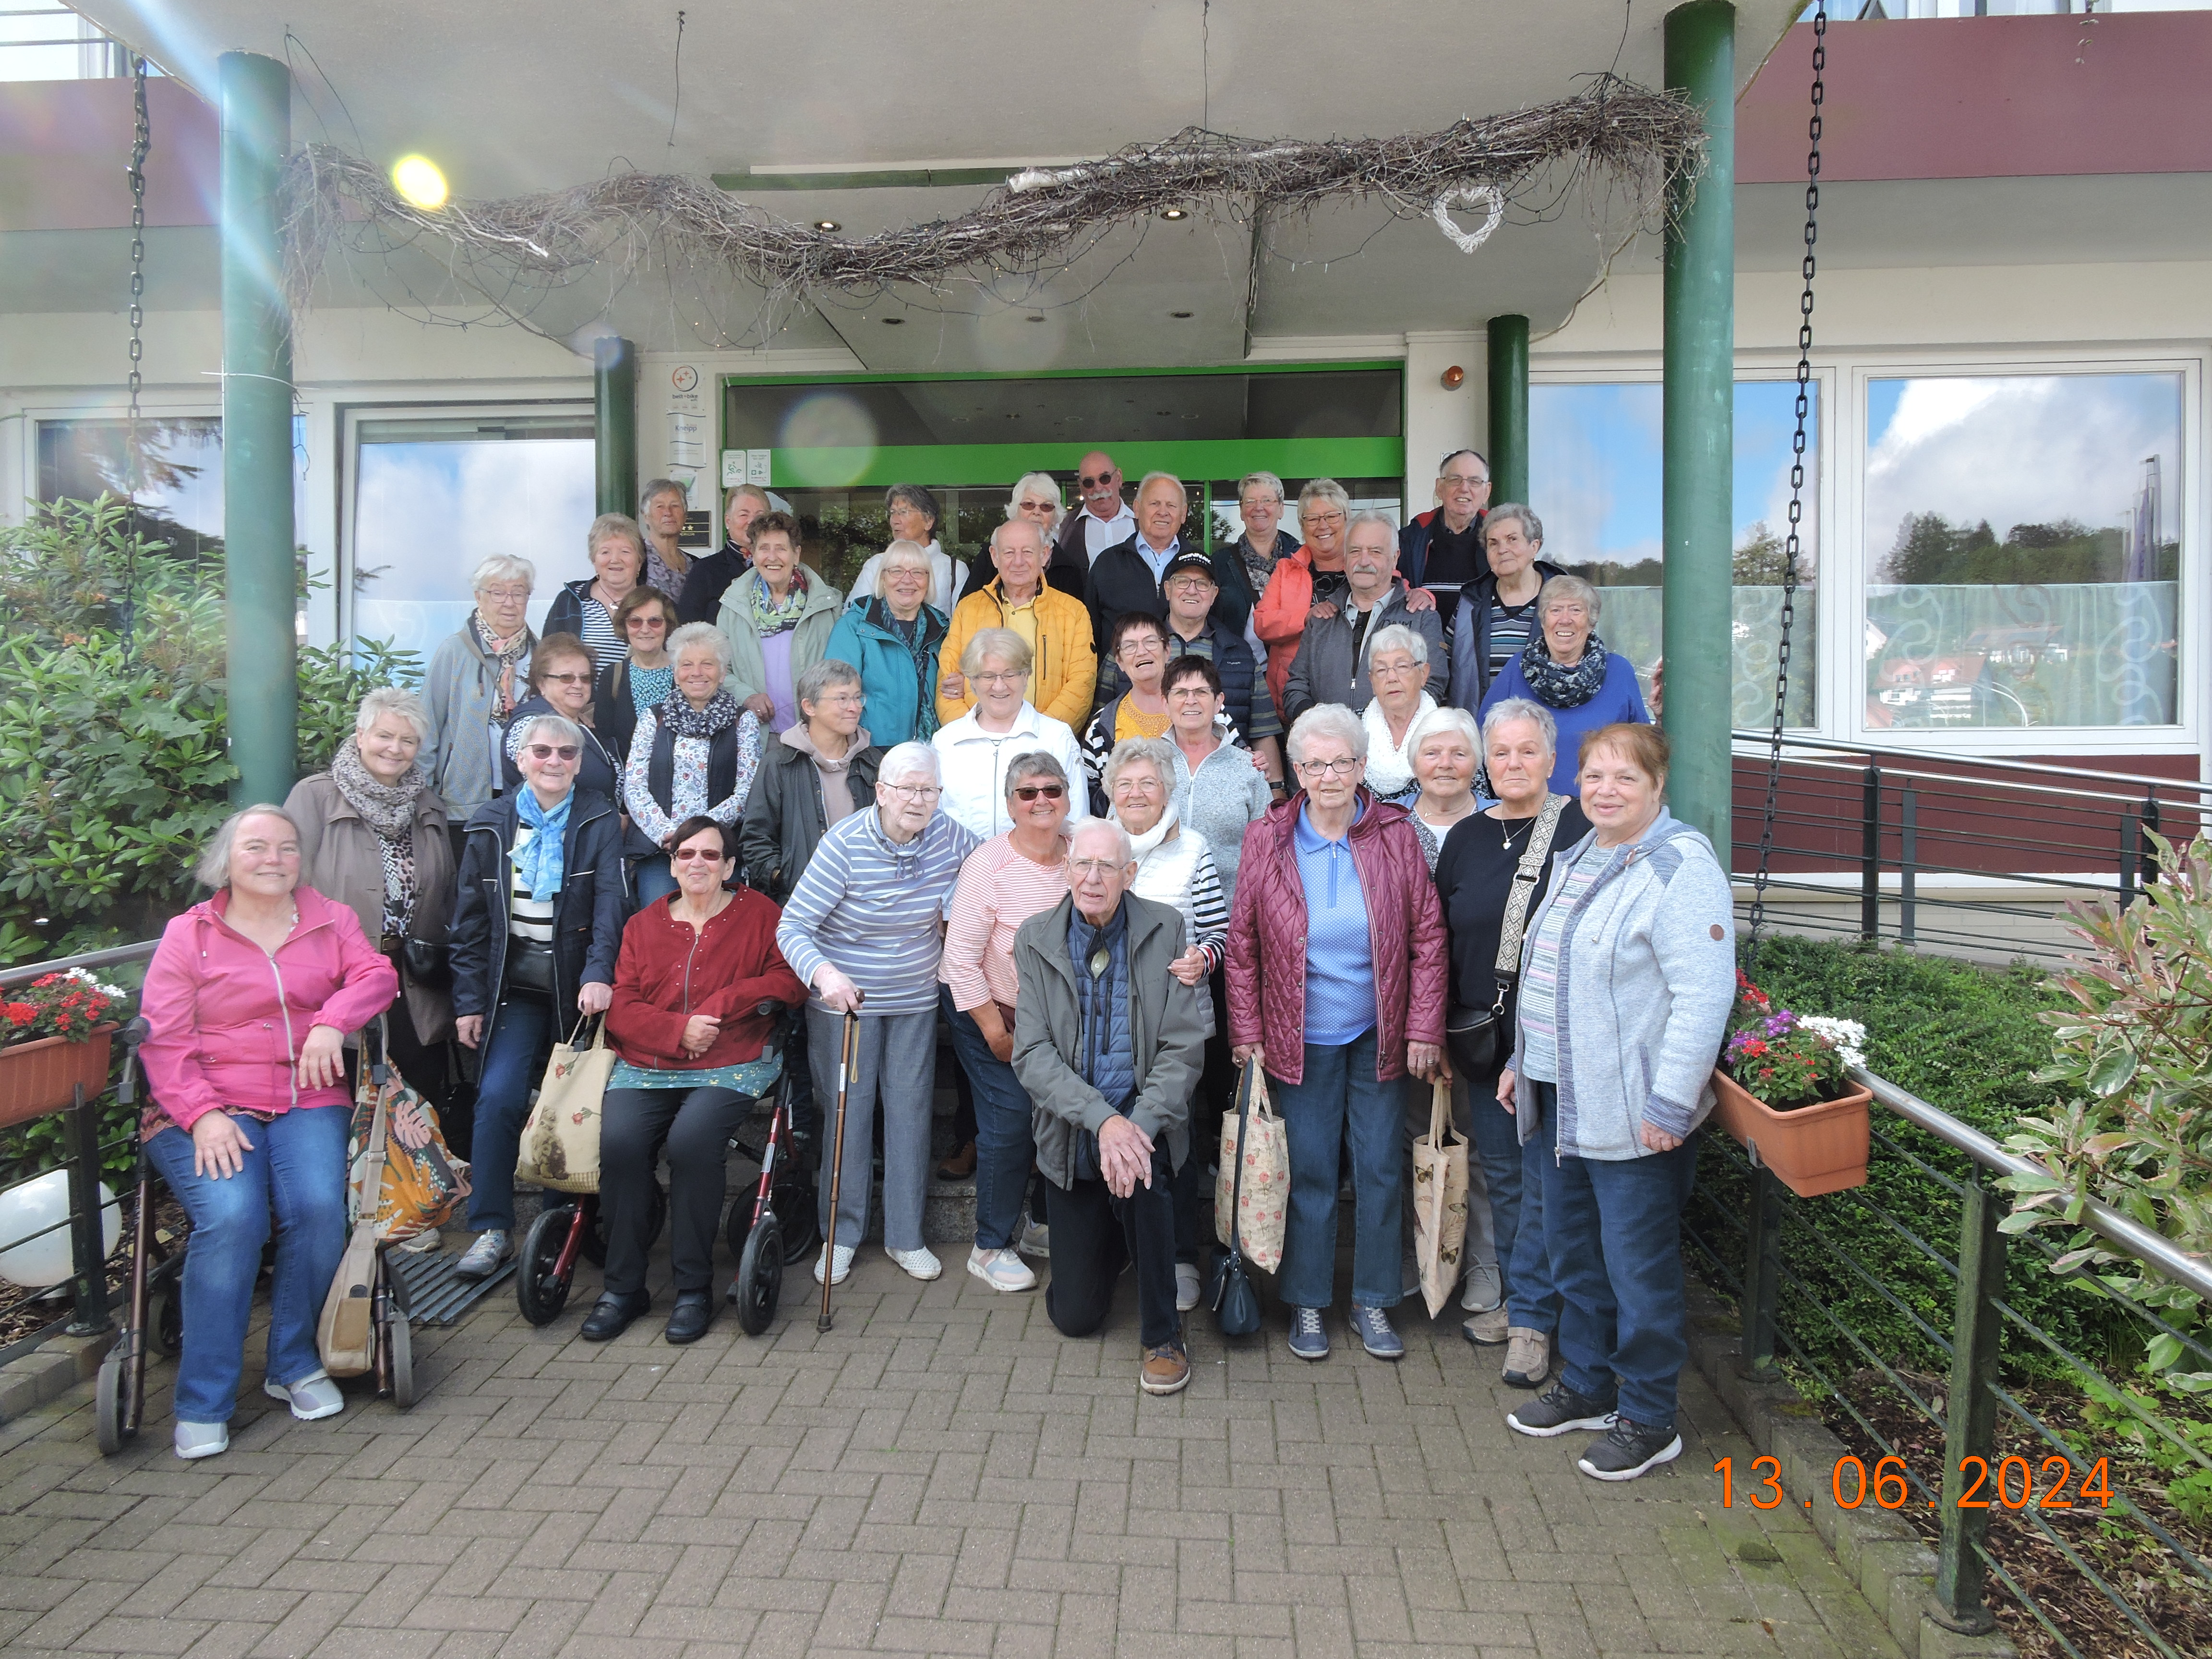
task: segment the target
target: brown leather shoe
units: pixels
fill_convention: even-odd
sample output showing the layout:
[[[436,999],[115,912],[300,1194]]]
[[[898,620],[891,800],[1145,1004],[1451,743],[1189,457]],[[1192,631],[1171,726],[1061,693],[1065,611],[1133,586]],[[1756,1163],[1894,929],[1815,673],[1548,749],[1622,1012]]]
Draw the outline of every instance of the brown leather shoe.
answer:
[[[950,1182],[964,1181],[973,1176],[977,1164],[976,1144],[971,1140],[952,1156],[940,1164],[936,1171],[939,1179]]]
[[[1189,1362],[1179,1342],[1146,1350],[1140,1371],[1140,1383],[1144,1392],[1153,1395],[1171,1395],[1186,1388],[1190,1374]]]

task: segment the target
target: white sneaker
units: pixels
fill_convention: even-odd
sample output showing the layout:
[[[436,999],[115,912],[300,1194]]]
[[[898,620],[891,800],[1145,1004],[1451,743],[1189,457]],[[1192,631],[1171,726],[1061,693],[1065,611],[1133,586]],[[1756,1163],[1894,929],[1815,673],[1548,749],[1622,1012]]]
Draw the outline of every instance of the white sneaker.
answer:
[[[1179,1312],[1187,1312],[1197,1308],[1202,1295],[1202,1279],[1199,1269],[1194,1264],[1178,1262],[1176,1268],[1176,1308]]]
[[[325,1371],[318,1370],[298,1382],[286,1387],[270,1380],[264,1380],[264,1395],[289,1404],[292,1416],[301,1421],[313,1421],[337,1414],[343,1410],[344,1400],[336,1382]]]
[[[1011,1292],[1034,1289],[1038,1280],[1034,1272],[1022,1261],[1014,1249],[988,1250],[972,1249],[968,1261],[968,1271],[998,1291]]]
[[[886,1255],[903,1271],[914,1279],[926,1282],[936,1279],[942,1274],[942,1263],[927,1247],[907,1250],[892,1249],[886,1247]]]
[[[840,1244],[834,1247],[835,1258],[830,1281],[834,1285],[844,1283],[848,1276],[856,1252],[855,1247]],[[826,1246],[814,1267],[812,1278],[818,1285],[823,1279],[823,1261],[832,1253]]]
[[[1461,1304],[1463,1310],[1469,1312],[1486,1312],[1500,1307],[1503,1300],[1502,1277],[1497,1262],[1474,1261],[1468,1267],[1462,1285]]]
[[[1016,1242],[1015,1248],[1019,1254],[1042,1259],[1048,1258],[1050,1253],[1048,1225],[1029,1218]]]
[[[195,1460],[213,1456],[227,1451],[229,1441],[227,1425],[191,1423],[180,1420],[174,1424],[173,1443],[175,1454],[180,1459]]]

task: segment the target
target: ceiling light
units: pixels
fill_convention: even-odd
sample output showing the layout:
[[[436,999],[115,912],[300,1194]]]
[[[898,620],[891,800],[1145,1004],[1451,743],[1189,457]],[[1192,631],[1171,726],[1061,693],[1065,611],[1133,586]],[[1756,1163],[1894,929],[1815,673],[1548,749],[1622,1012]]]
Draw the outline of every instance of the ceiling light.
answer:
[[[842,229],[840,222],[831,219],[823,218],[814,222],[814,228],[819,231],[826,233],[835,233]]]
[[[1187,210],[1180,207],[1170,207],[1163,210],[1161,217],[1167,220],[1180,220],[1187,216]]]
[[[1028,313],[1027,320],[1032,323],[1041,323],[1046,320],[1045,314],[1039,313]]]
[[[879,319],[886,325],[902,325],[905,319],[899,316],[887,316]]]
[[[395,191],[410,205],[428,211],[443,207],[449,196],[448,186],[441,170],[429,159],[421,155],[410,155],[399,160],[392,168],[391,179]]]
[[[1170,313],[1171,317],[1177,319],[1189,319],[1194,316],[1194,313],[1188,310],[1177,310]]]

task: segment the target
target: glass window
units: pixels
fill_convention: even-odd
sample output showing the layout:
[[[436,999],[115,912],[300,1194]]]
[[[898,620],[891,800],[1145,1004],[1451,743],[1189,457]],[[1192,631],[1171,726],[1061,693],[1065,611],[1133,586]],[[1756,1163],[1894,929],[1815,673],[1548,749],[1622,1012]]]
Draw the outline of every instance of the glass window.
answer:
[[[2164,726],[2177,722],[2183,377],[2179,372],[1923,377],[1870,380],[1867,391],[1865,722],[1874,729]]]
[[[219,581],[223,545],[223,482],[221,418],[217,416],[146,416],[140,421],[137,524],[151,540],[169,543],[172,556],[209,564]],[[126,420],[101,417],[38,422],[38,500],[94,500],[104,492],[124,497],[131,492],[130,426]],[[295,528],[301,520],[307,461],[304,417],[294,416]]]
[[[352,633],[428,655],[464,623],[472,605],[470,576],[481,559],[498,551],[529,558],[538,571],[529,620],[538,626],[562,583],[591,573],[584,538],[595,515],[596,491],[592,414],[586,410],[362,419],[353,427],[356,466],[350,546],[354,584]]]
[[[1541,556],[1604,589],[1598,631],[1608,647],[1635,665],[1647,699],[1662,647],[1662,386],[1647,382],[1536,384],[1530,386],[1530,502],[1546,528]],[[1771,722],[1796,395],[1795,380],[1737,381],[1734,398],[1734,677],[1732,719],[1736,726],[1763,727]],[[1811,726],[1815,719],[1819,471],[1818,384],[1808,420],[1798,592],[1792,631],[1791,682],[1787,720],[1794,727]]]

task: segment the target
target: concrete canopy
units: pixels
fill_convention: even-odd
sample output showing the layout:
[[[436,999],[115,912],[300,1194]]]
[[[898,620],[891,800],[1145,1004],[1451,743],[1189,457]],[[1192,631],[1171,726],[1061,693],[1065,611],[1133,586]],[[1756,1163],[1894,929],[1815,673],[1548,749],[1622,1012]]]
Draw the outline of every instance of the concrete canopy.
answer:
[[[796,221],[833,220],[851,234],[960,212],[988,186],[803,187],[809,174],[991,167],[1095,156],[1191,125],[1256,137],[1397,134],[1567,96],[1606,69],[1658,85],[1664,5],[1652,0],[1404,0],[1378,9],[1320,0],[1195,0],[1103,10],[1052,0],[969,0],[938,23],[898,0],[688,8],[678,82],[675,8],[630,0],[562,9],[507,0],[463,7],[405,0],[300,13],[265,0],[90,0],[85,14],[204,94],[220,52],[244,48],[293,63],[295,140],[323,139],[385,163],[417,151],[439,161],[457,195],[482,199],[574,185],[620,168],[750,177],[738,192]],[[1491,313],[1522,312],[1541,330],[1564,319],[1630,227],[1571,191],[1536,223],[1517,211],[1471,257],[1428,224],[1350,204],[1268,230],[1257,257],[1249,232],[1206,217],[1125,228],[1049,279],[763,310],[760,296],[719,273],[647,271],[619,293],[560,295],[532,323],[554,337],[611,325],[648,347],[731,343],[780,349],[847,347],[872,370],[960,370],[1237,362],[1253,335],[1358,338],[1476,325]],[[342,307],[413,295],[460,313],[479,305],[426,254],[332,276],[320,301]],[[1788,0],[1739,4],[1738,82],[1747,82],[1800,7]]]

